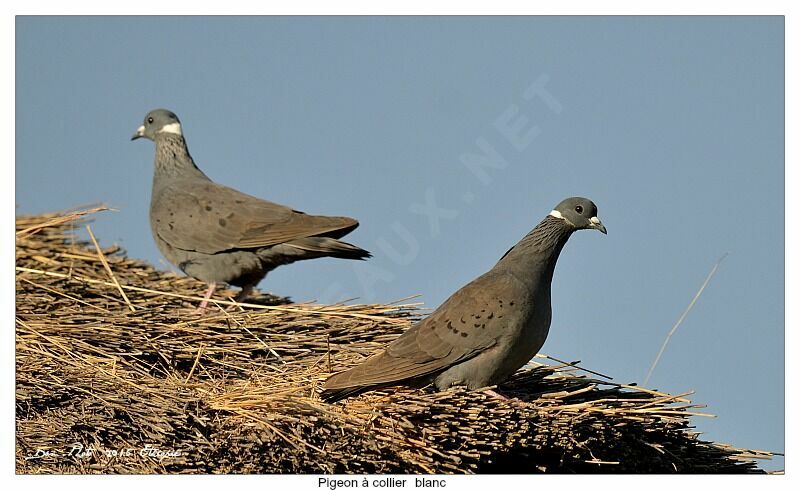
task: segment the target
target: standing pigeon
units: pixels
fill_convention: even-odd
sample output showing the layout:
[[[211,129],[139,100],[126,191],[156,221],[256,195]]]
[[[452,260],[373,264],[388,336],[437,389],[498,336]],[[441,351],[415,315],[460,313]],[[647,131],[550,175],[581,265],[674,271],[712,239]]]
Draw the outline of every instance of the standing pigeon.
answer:
[[[474,389],[502,382],[531,359],[539,350],[546,339],[551,321],[551,283],[558,255],[573,232],[582,229],[594,229],[606,234],[606,229],[597,217],[597,206],[586,198],[573,197],[564,200],[538,225],[503,256],[492,269],[460,289],[429,316],[416,324],[380,352],[354,368],[331,376],[324,384],[323,399],[333,402],[362,392],[398,384],[420,386],[433,382],[440,391],[459,384]]]
[[[235,300],[241,302],[273,268],[296,261],[329,256],[333,257],[362,260],[371,256],[369,252],[337,239],[354,230],[360,224],[352,218],[309,215],[278,204],[256,198],[211,181],[195,164],[188,150],[178,117],[168,110],[158,109],[148,113],[131,140],[145,137],[155,142],[156,151],[150,210],[150,225],[155,242],[164,256],[188,275],[208,283],[209,287],[199,310],[204,310],[219,281],[243,288]]]

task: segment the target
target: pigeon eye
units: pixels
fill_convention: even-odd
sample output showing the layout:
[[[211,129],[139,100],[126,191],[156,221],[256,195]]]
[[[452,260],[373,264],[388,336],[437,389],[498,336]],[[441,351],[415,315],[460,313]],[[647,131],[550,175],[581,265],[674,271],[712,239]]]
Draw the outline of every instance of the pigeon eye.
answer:
[[[152,124],[154,121],[153,117],[148,117],[147,122],[150,124]]]
[[[583,210],[583,207],[581,205],[577,205],[575,208],[575,211],[579,214],[581,214]]]

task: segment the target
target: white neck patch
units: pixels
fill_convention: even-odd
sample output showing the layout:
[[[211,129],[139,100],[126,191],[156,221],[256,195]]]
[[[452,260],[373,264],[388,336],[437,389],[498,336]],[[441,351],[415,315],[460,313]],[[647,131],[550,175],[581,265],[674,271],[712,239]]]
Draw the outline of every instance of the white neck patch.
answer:
[[[178,135],[182,135],[182,132],[180,123],[175,122],[177,123],[166,124],[168,125],[163,126],[159,133],[169,133]]]
[[[560,211],[554,209],[548,214],[558,219],[560,219],[573,226],[575,226],[574,224],[560,213]]]

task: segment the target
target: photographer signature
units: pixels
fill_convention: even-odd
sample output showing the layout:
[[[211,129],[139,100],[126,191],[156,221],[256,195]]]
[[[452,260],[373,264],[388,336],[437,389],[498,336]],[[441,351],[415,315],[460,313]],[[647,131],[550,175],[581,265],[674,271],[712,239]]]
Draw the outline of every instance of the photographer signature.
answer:
[[[26,460],[38,460],[47,458],[64,459],[68,458],[89,459],[93,457],[119,458],[142,457],[149,457],[160,461],[166,458],[176,458],[185,455],[180,449],[163,449],[147,444],[142,448],[135,448],[131,447],[121,448],[107,448],[85,447],[81,442],[67,447],[63,450],[43,449],[38,449],[32,454],[25,457]]]

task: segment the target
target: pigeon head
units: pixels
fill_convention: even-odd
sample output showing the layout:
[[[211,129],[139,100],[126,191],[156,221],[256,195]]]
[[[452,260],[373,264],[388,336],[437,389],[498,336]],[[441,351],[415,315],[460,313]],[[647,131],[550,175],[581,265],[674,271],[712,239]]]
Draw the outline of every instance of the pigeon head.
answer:
[[[565,221],[577,230],[584,229],[595,229],[605,234],[607,233],[606,228],[597,217],[597,207],[591,200],[580,197],[572,197],[562,200],[549,215]]]
[[[160,133],[166,133],[182,135],[181,125],[177,116],[171,111],[164,109],[157,109],[150,112],[145,116],[143,125],[139,127],[130,140],[135,140],[143,137],[154,141],[156,135]]]

